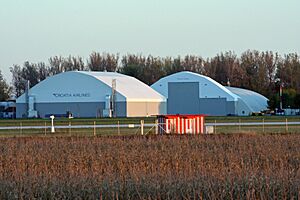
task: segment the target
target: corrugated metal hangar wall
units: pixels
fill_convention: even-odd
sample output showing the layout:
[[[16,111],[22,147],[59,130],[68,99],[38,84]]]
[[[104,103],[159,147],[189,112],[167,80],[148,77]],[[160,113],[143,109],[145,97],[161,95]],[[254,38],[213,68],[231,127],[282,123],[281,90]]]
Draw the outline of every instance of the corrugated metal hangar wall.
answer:
[[[72,113],[74,117],[107,117],[111,116],[122,117],[133,117],[157,115],[166,113],[166,101],[164,97],[148,86],[135,78],[113,72],[89,72],[75,71],[73,72],[66,72],[50,77],[33,87],[24,94],[19,97],[16,102],[17,112],[16,114],[17,118],[38,117],[46,118],[53,114],[57,116],[63,116]]]
[[[202,113],[212,115],[221,115],[219,116],[230,114],[235,115],[235,101],[227,101],[226,98],[199,98],[199,93],[201,92],[199,89],[199,82],[184,82],[186,83],[178,82],[168,82],[168,91],[167,108],[168,114],[198,114]]]
[[[146,116],[166,114],[204,114],[217,116],[236,115],[249,115],[253,112],[259,112],[267,108],[267,98],[255,92],[239,88],[229,87],[225,87],[208,77],[198,74],[190,72],[181,72],[165,77],[154,83],[151,87],[132,77],[113,72],[92,72],[75,71],[63,73],[50,77],[33,87],[24,94],[19,97],[16,102],[16,114],[17,118],[35,117],[47,117],[52,114],[59,115],[65,115],[68,113],[72,113],[74,117],[107,117],[111,116],[122,117],[131,117]]]
[[[267,109],[267,98],[255,92],[239,88],[225,87],[208,77],[194,73],[185,71],[176,73],[163,78],[154,83],[151,87],[164,96],[167,100],[167,114],[203,114],[215,116],[240,115],[249,115],[254,112],[258,112]]]

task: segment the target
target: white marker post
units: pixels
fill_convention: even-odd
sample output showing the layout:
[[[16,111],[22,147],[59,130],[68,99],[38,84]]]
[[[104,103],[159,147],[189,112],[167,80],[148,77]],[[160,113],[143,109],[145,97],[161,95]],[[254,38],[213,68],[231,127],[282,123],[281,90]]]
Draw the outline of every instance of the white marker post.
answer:
[[[144,135],[144,120],[141,120],[141,135]]]
[[[55,133],[54,122],[54,120],[55,116],[53,115],[50,116],[51,120],[51,133]]]

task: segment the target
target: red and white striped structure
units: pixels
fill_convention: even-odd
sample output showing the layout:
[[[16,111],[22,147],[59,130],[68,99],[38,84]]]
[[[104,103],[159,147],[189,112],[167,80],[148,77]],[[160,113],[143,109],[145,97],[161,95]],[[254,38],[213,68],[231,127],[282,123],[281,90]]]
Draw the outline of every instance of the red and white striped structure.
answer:
[[[159,115],[157,116],[159,125],[158,131],[160,134],[167,133],[188,134],[200,134],[204,133],[204,115]]]

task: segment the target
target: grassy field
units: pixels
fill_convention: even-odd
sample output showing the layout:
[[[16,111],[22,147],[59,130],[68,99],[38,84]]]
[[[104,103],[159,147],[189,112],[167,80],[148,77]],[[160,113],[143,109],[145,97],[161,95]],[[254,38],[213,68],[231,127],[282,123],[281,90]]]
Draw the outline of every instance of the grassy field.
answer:
[[[135,123],[139,124],[141,119],[145,121],[145,123],[154,123],[155,121],[155,117],[148,117],[140,118],[137,117],[133,118],[76,118],[72,119],[64,118],[57,118],[53,121],[55,121],[55,125],[68,125],[71,121],[72,125],[82,125],[91,124],[91,125],[95,122],[98,124],[117,124],[118,122],[121,124],[130,124]],[[50,125],[52,120],[48,119],[0,119],[0,126],[21,126],[19,125],[26,126],[42,126],[46,124],[46,125]]]
[[[136,135],[141,133],[138,127],[130,128],[98,128],[94,130],[93,128],[85,129],[75,129],[71,126],[78,125],[91,125],[95,124],[98,125],[121,124],[140,124],[140,120],[144,120],[146,124],[154,124],[156,117],[148,117],[146,118],[94,118],[82,119],[84,118],[73,119],[59,118],[55,119],[55,126],[67,126],[70,128],[65,128],[57,129],[55,134],[50,133],[50,129],[51,121],[48,119],[24,119],[4,120],[0,120],[0,126],[17,126],[19,129],[9,130],[0,130],[0,136],[6,137],[9,136],[31,136],[36,135],[59,136],[81,136],[85,135],[89,136],[94,134],[99,135]],[[268,125],[264,126],[260,125],[256,126],[240,126],[236,125],[234,126],[220,126],[214,127],[217,133],[247,133],[251,132],[262,133],[300,133],[300,125],[291,125],[287,128],[286,126]],[[288,122],[300,122],[300,116],[265,116],[243,117],[208,117],[206,119],[206,123],[232,122],[237,123],[242,122],[284,122],[288,119]],[[150,127],[145,128],[145,133],[153,134],[155,132],[153,127],[150,131]],[[41,126],[41,129],[23,129],[27,126]]]
[[[262,122],[263,120],[266,122],[282,122],[286,120],[286,119],[291,122],[296,121],[300,122],[300,116],[219,116],[221,117],[213,116],[207,116],[206,118],[206,122],[208,123],[212,123],[216,121],[219,122],[240,122],[238,121],[245,122]]]
[[[131,118],[76,118],[72,119],[62,118],[55,118],[55,124],[60,125],[65,125],[70,122],[74,125],[79,125],[86,124],[95,122],[98,124],[117,124],[118,122],[121,124],[140,123],[140,120],[144,120],[146,124],[147,123],[154,123],[156,118],[154,117],[142,117],[138,118],[135,117]],[[267,121],[273,122],[280,121],[285,121],[287,118],[289,122],[296,121],[300,121],[300,116],[222,116],[218,117],[214,116],[207,116],[205,120],[208,123],[212,123],[216,121],[219,122],[261,122],[262,120]],[[23,126],[40,125],[44,125],[45,123],[49,125],[51,123],[50,119],[0,119],[0,126],[19,126],[21,123]]]
[[[160,136],[81,137],[32,137],[0,138],[0,199],[155,199],[300,199],[300,134],[275,134],[271,135],[239,134],[230,135],[218,134],[220,135]]]

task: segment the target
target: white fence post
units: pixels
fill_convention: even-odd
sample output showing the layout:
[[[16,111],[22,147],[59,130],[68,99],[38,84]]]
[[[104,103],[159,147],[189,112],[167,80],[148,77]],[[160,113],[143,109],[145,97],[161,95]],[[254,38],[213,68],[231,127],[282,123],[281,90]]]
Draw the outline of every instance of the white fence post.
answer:
[[[22,122],[20,122],[20,133],[22,136]]]
[[[217,128],[216,130],[217,126],[216,125],[217,121],[215,119],[215,122],[214,127],[215,125],[214,131],[215,135],[217,132]]]
[[[94,120],[94,131],[93,132],[95,137],[96,135],[96,122]]]
[[[144,120],[141,120],[141,135],[144,135]]]
[[[51,122],[51,133],[55,133],[54,122],[54,120],[55,116],[53,115],[50,116]]]
[[[71,121],[69,121],[69,134],[71,137],[71,131],[72,133],[71,126]]]
[[[120,122],[118,120],[117,124],[118,122],[118,127],[117,125],[118,131],[118,135],[120,135]]]
[[[155,133],[157,136],[158,132],[158,119],[156,119],[155,122]]]
[[[45,125],[44,128],[44,133],[46,136],[47,129],[46,122],[43,124]]]

